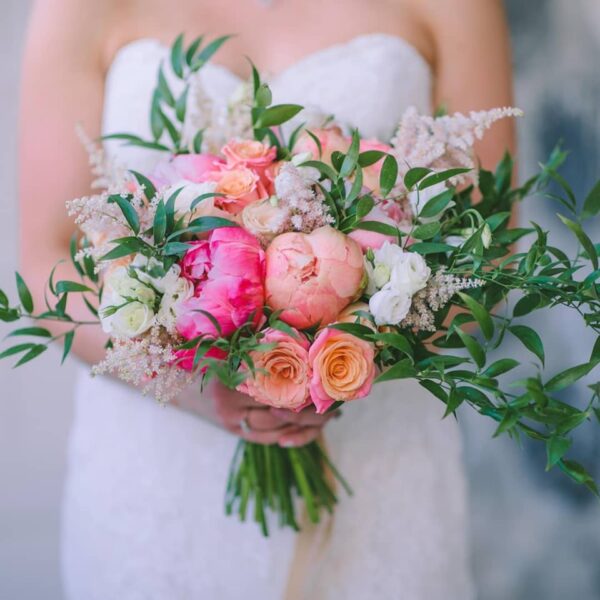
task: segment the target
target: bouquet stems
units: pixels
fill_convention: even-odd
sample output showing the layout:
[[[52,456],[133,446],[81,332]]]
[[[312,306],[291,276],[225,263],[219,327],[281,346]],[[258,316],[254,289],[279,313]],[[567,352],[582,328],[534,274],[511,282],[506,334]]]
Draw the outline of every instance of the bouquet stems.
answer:
[[[259,525],[264,536],[269,536],[268,517],[269,512],[277,514],[280,527],[290,527],[296,531],[300,530],[297,516],[295,499],[299,497],[303,503],[309,520],[313,523],[318,523],[323,510],[331,514],[337,501],[336,488],[336,481],[351,495],[351,489],[331,462],[325,451],[317,441],[298,448],[282,448],[276,445],[261,445],[241,440],[238,444],[231,464],[226,491],[226,514],[231,515],[236,511],[242,521],[246,520],[250,506],[253,505],[254,519]]]

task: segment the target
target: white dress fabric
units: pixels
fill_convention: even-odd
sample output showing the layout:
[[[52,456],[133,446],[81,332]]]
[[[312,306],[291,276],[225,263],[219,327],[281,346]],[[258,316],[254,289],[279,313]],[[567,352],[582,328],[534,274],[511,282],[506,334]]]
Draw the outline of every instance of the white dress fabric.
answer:
[[[229,465],[237,440],[230,434],[174,408],[164,408],[110,378],[91,379],[83,370],[76,390],[76,413],[71,439],[63,521],[63,574],[67,600],[283,600],[295,553],[296,536],[292,531],[277,531],[275,521],[270,539],[264,539],[253,521],[243,524],[223,514],[224,486]],[[376,386],[370,398],[345,405],[342,416],[325,430],[331,456],[354,489],[353,498],[341,493],[329,540],[319,559],[305,576],[306,598],[313,600],[468,600],[473,597],[467,542],[466,498],[459,432],[454,419],[441,420],[444,406],[414,382],[402,381]],[[427,64],[411,45],[396,37],[372,33],[310,55],[271,80],[275,102],[294,102],[318,108],[358,127],[363,135],[388,139],[407,105],[430,111],[431,74]],[[147,114],[158,65],[168,54],[167,48],[154,40],[139,40],[121,49],[107,77],[104,120],[104,133],[124,131],[148,135]],[[225,101],[241,81],[222,66],[209,65],[201,71],[203,86],[212,97]],[[148,169],[156,158],[156,152],[110,146],[116,157],[132,168]]]

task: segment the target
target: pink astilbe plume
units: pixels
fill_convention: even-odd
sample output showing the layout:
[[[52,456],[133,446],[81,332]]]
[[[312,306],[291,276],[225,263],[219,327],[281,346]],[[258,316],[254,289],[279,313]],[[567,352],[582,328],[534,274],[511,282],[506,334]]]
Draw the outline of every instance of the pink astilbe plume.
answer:
[[[473,168],[473,171],[455,178],[451,183],[457,185],[467,182],[475,182],[477,177],[476,162],[473,146],[495,122],[503,118],[523,116],[523,112],[519,109],[510,107],[481,111],[471,111],[468,116],[461,113],[436,117],[419,114],[416,108],[411,107],[405,111],[398,128],[392,140],[393,152],[398,160],[401,175],[412,167],[427,167],[437,171],[460,167]]]

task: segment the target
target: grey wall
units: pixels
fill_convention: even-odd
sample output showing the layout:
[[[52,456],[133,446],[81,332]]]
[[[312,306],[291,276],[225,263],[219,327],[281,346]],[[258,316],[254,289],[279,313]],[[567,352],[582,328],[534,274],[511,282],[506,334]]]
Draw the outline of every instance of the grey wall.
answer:
[[[543,474],[543,455],[533,447],[517,448],[508,440],[490,440],[491,430],[481,419],[466,412],[460,417],[464,427],[471,488],[472,530],[475,572],[482,600],[556,600],[570,597],[585,600],[600,597],[600,507],[590,496],[561,477]],[[12,372],[8,363],[0,363],[0,596],[10,600],[58,600],[62,597],[59,578],[58,543],[61,486],[64,475],[68,428],[72,415],[71,389],[72,368],[57,369],[58,355],[54,351],[28,368]],[[600,174],[600,73],[597,64],[600,41],[600,6],[596,0],[508,0],[515,49],[517,103],[528,115],[520,124],[520,170],[525,175],[547,155],[558,137],[574,152],[566,171],[580,197]],[[0,202],[0,281],[5,288],[11,282],[16,260],[15,128],[19,61],[28,2],[21,0],[2,0],[0,26],[0,79],[4,92],[0,101],[0,180],[3,192]],[[538,324],[550,351],[549,371],[587,359],[581,340],[586,336],[558,313]],[[576,448],[576,453],[600,473],[600,437],[591,427]],[[522,219],[534,219],[555,230],[556,205],[536,203],[522,213]],[[577,402],[584,395],[581,389],[571,399]]]

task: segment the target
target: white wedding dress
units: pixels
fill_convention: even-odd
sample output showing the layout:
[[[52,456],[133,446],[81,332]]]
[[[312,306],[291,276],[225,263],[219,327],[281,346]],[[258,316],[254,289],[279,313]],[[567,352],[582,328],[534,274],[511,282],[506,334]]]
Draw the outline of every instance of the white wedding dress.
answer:
[[[66,596],[69,600],[283,600],[294,557],[296,538],[292,532],[275,530],[264,540],[254,522],[243,524],[223,513],[225,477],[237,440],[226,432],[172,407],[163,408],[135,391],[108,378],[92,379],[83,372],[77,386],[76,414],[71,440],[63,522],[63,565]],[[370,398],[345,405],[342,417],[325,430],[331,457],[354,488],[354,497],[341,496],[328,544],[305,577],[305,597],[314,600],[469,600],[473,595],[468,563],[465,486],[459,432],[454,419],[441,420],[445,407],[414,382],[404,381],[377,386]],[[334,113],[341,122],[354,123],[364,136],[390,137],[404,109],[411,104],[429,112],[431,80],[430,68],[416,50],[400,38],[372,33],[312,54],[271,80],[275,102],[295,102]],[[126,131],[148,134],[147,114],[158,65],[167,55],[167,48],[153,40],[141,40],[125,46],[116,57],[106,81],[104,132]],[[205,89],[215,98],[226,99],[241,81],[222,66],[209,65],[200,72]],[[119,159],[138,169],[151,168],[155,152],[111,147]]]

